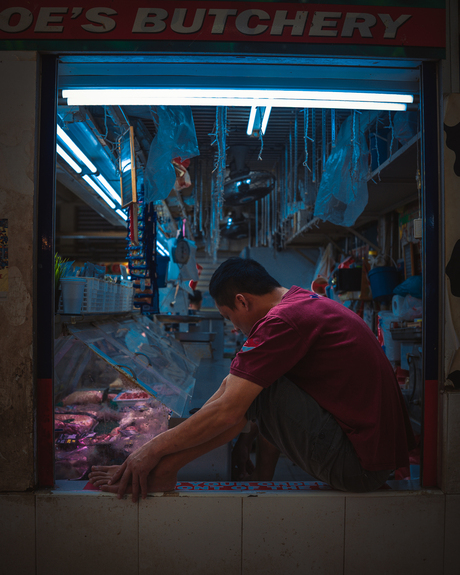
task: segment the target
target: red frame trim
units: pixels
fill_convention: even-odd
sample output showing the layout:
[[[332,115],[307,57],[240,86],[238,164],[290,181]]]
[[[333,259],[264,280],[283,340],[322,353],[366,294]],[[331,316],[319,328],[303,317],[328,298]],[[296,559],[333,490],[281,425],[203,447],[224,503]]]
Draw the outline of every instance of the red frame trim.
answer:
[[[424,414],[423,423],[424,421],[423,442],[423,466],[422,485],[425,487],[433,487],[437,486],[437,439],[438,417],[438,380],[425,380]]]
[[[38,485],[41,487],[52,487],[54,484],[54,423],[53,400],[53,384],[52,379],[37,379],[37,433],[37,473]]]

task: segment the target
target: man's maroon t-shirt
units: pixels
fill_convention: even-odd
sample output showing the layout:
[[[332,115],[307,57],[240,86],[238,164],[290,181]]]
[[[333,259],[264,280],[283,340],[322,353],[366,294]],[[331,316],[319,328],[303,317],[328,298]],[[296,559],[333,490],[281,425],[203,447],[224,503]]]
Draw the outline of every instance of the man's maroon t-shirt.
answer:
[[[404,401],[392,367],[373,333],[359,316],[339,303],[293,285],[279,303],[254,325],[246,342],[231,364],[230,373],[248,380],[265,388],[284,375],[311,395],[322,407],[333,415],[352,443],[364,469],[372,471],[394,469],[408,465],[408,450],[414,447],[414,439]]]

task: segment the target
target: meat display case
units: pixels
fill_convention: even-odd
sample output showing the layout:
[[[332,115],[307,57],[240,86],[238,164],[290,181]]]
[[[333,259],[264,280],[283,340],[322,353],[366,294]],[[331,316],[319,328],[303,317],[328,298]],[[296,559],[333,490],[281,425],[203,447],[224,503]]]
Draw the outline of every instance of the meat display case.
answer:
[[[54,389],[55,395],[55,461],[56,479],[85,479],[92,465],[113,465],[122,463],[131,452],[166,429],[171,416],[181,417],[193,393],[198,362],[187,357],[181,344],[171,335],[164,332],[161,326],[139,314],[127,314],[126,316],[97,318],[93,321],[84,317],[65,319],[55,343]]]

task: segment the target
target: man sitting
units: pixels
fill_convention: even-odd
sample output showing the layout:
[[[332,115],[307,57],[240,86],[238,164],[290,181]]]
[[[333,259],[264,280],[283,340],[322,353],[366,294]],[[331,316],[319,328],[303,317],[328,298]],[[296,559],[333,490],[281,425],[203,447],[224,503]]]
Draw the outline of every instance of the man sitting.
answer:
[[[129,456],[122,466],[94,468],[89,480],[105,491],[116,492],[120,498],[127,490],[132,492],[134,501],[152,491],[174,490],[177,471],[190,461],[231,440],[243,431],[249,431],[247,422],[256,421],[261,435],[261,458],[256,468],[257,480],[270,480],[280,451],[309,474],[339,490],[359,492],[373,491],[385,483],[392,470],[408,465],[408,451],[416,445],[403,399],[391,366],[373,333],[358,315],[338,303],[299,287],[283,288],[256,260],[231,258],[215,271],[208,288],[220,313],[247,336],[247,340],[231,364],[230,372],[218,390],[198,412],[176,427],[160,434]],[[236,446],[243,455],[239,465],[243,477],[254,425],[248,435],[242,434]]]

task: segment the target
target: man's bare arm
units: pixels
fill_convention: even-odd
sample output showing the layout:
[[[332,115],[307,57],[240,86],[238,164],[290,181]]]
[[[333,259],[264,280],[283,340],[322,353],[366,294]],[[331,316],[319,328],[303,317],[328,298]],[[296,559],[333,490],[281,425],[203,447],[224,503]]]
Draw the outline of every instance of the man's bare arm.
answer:
[[[179,425],[159,435],[131,454],[113,478],[112,483],[121,480],[118,495],[122,497],[131,479],[133,484],[133,495],[140,485],[143,498],[147,495],[147,477],[150,472],[158,463],[162,457],[198,446],[211,440],[239,423],[245,416],[247,410],[252,402],[262,390],[260,386],[237,376],[229,375],[214,396],[196,413]]]
[[[225,377],[220,386],[214,394],[206,401],[204,405],[206,405],[216,400],[217,399],[224,393],[227,379],[227,378],[229,376]]]

